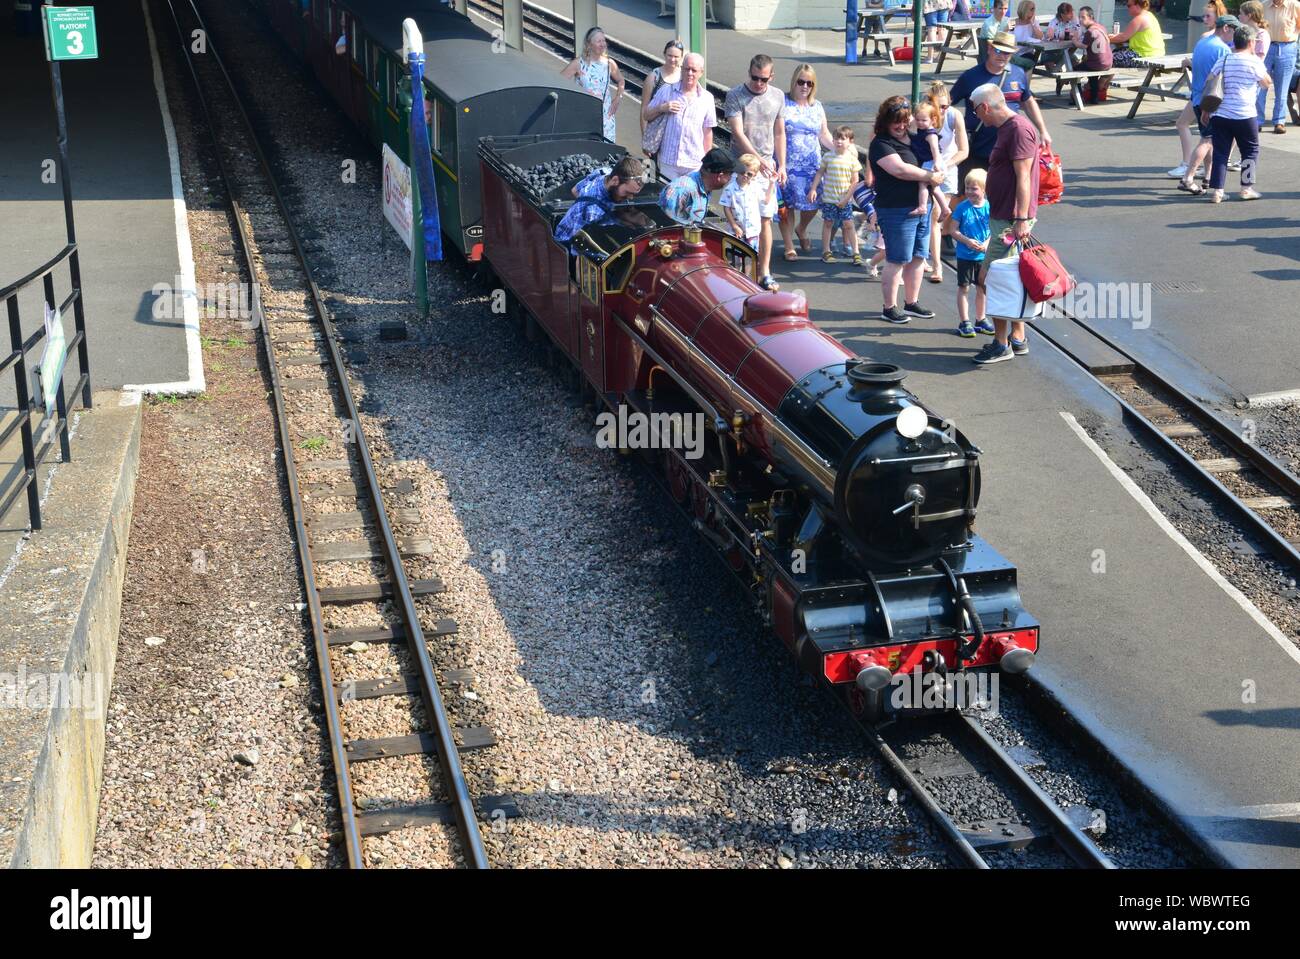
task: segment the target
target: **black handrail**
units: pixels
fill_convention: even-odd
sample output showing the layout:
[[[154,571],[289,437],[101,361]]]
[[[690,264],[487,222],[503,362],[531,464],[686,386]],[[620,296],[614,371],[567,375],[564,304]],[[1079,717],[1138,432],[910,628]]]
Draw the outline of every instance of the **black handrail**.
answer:
[[[9,324],[11,350],[0,362],[0,375],[12,368],[16,401],[15,420],[0,433],[0,445],[8,441],[16,429],[20,432],[23,455],[21,464],[0,482],[0,520],[4,517],[23,492],[27,493],[28,525],[32,531],[42,529],[38,468],[49,455],[57,436],[61,462],[71,461],[70,435],[66,394],[67,359],[60,371],[54,394],[55,403],[54,420],[47,408],[40,424],[40,450],[32,428],[33,413],[45,408],[30,394],[27,356],[46,336],[44,325],[24,339],[18,296],[23,291],[40,281],[45,306],[61,315],[72,305],[75,331],[64,347],[69,360],[75,349],[80,374],[74,387],[73,409],[79,401],[82,408],[90,409],[92,405],[88,353],[77,243],[71,242],[52,258],[19,280],[0,289],[0,303],[4,304]],[[69,267],[70,291],[60,304],[55,295],[53,272],[66,261]]]

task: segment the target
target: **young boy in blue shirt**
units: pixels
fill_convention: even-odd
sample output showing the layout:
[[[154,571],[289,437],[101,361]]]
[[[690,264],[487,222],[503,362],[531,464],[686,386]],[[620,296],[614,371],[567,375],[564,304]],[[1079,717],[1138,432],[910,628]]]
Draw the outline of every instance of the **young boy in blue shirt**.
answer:
[[[985,170],[975,169],[968,173],[964,182],[966,198],[957,205],[945,226],[945,232],[954,239],[957,267],[957,299],[959,322],[957,332],[960,337],[973,338],[978,333],[994,336],[995,328],[984,313],[986,306],[985,290],[979,284],[979,275],[990,237],[990,206],[985,196],[986,174]],[[976,287],[975,304],[978,321],[973,325],[968,317],[967,289],[973,282]]]

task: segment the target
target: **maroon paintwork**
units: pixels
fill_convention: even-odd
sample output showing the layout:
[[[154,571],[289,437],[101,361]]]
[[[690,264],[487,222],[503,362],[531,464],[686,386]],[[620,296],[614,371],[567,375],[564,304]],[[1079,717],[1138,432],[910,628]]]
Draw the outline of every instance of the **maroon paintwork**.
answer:
[[[800,294],[764,292],[753,280],[724,260],[723,234],[705,229],[700,246],[686,244],[681,227],[667,228],[643,235],[633,242],[637,263],[623,292],[604,294],[596,305],[579,294],[569,275],[569,253],[551,238],[550,222],[485,162],[482,166],[484,238],[488,259],[500,279],[599,392],[619,394],[647,388],[653,362],[610,316],[616,314],[640,332],[659,356],[728,418],[738,411],[746,417],[745,440],[764,454],[771,452],[764,425],[795,381],[811,371],[840,363],[854,354],[809,321],[807,303]],[[665,258],[657,249],[665,240],[673,245],[672,254]]]

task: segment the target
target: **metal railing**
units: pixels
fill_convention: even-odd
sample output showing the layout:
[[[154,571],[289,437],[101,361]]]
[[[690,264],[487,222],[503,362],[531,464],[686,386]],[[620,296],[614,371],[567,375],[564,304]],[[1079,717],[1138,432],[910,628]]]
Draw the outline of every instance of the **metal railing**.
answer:
[[[47,337],[43,315],[41,327],[24,339],[18,295],[38,283],[42,284],[44,304],[60,318],[72,307],[76,333],[66,342],[65,355],[70,359],[75,349],[80,374],[73,391],[73,409],[79,400],[82,408],[89,410],[92,406],[88,351],[77,244],[69,243],[52,259],[18,281],[0,290],[0,297],[8,316],[11,350],[0,362],[0,375],[13,370],[16,405],[11,420],[0,429],[0,449],[6,447],[16,431],[21,435],[22,457],[0,480],[0,521],[6,516],[22,494],[26,492],[29,528],[36,531],[42,527],[38,470],[58,441],[61,462],[71,461],[68,415],[69,409],[65,391],[67,361],[60,367],[53,389],[54,409],[50,410],[33,395],[27,355]],[[70,292],[62,302],[56,301],[54,273],[66,260],[70,275]],[[33,413],[44,411],[39,426],[33,430]]]

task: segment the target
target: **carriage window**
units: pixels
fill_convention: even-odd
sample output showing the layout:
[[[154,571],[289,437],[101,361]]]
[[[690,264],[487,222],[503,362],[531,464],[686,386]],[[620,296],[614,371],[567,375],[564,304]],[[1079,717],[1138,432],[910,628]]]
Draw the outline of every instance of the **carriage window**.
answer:
[[[444,157],[454,158],[456,154],[456,119],[453,108],[446,102],[438,97],[436,104],[437,149]]]
[[[598,277],[599,271],[595,264],[580,255],[577,259],[579,282],[584,297],[594,303],[599,301],[599,281]]]
[[[386,60],[387,84],[387,104],[395,109],[398,107],[398,82],[399,68],[396,62],[391,60]]]
[[[360,31],[356,20],[352,19],[350,23],[350,37],[349,44],[353,63],[362,64],[360,44]]]
[[[366,67],[367,81],[373,89],[378,90],[380,86],[379,77],[379,69],[380,65],[377,48],[368,36],[365,41],[366,55]]]
[[[634,249],[628,248],[606,262],[603,268],[604,274],[604,293],[621,293],[626,285],[634,267]]]

